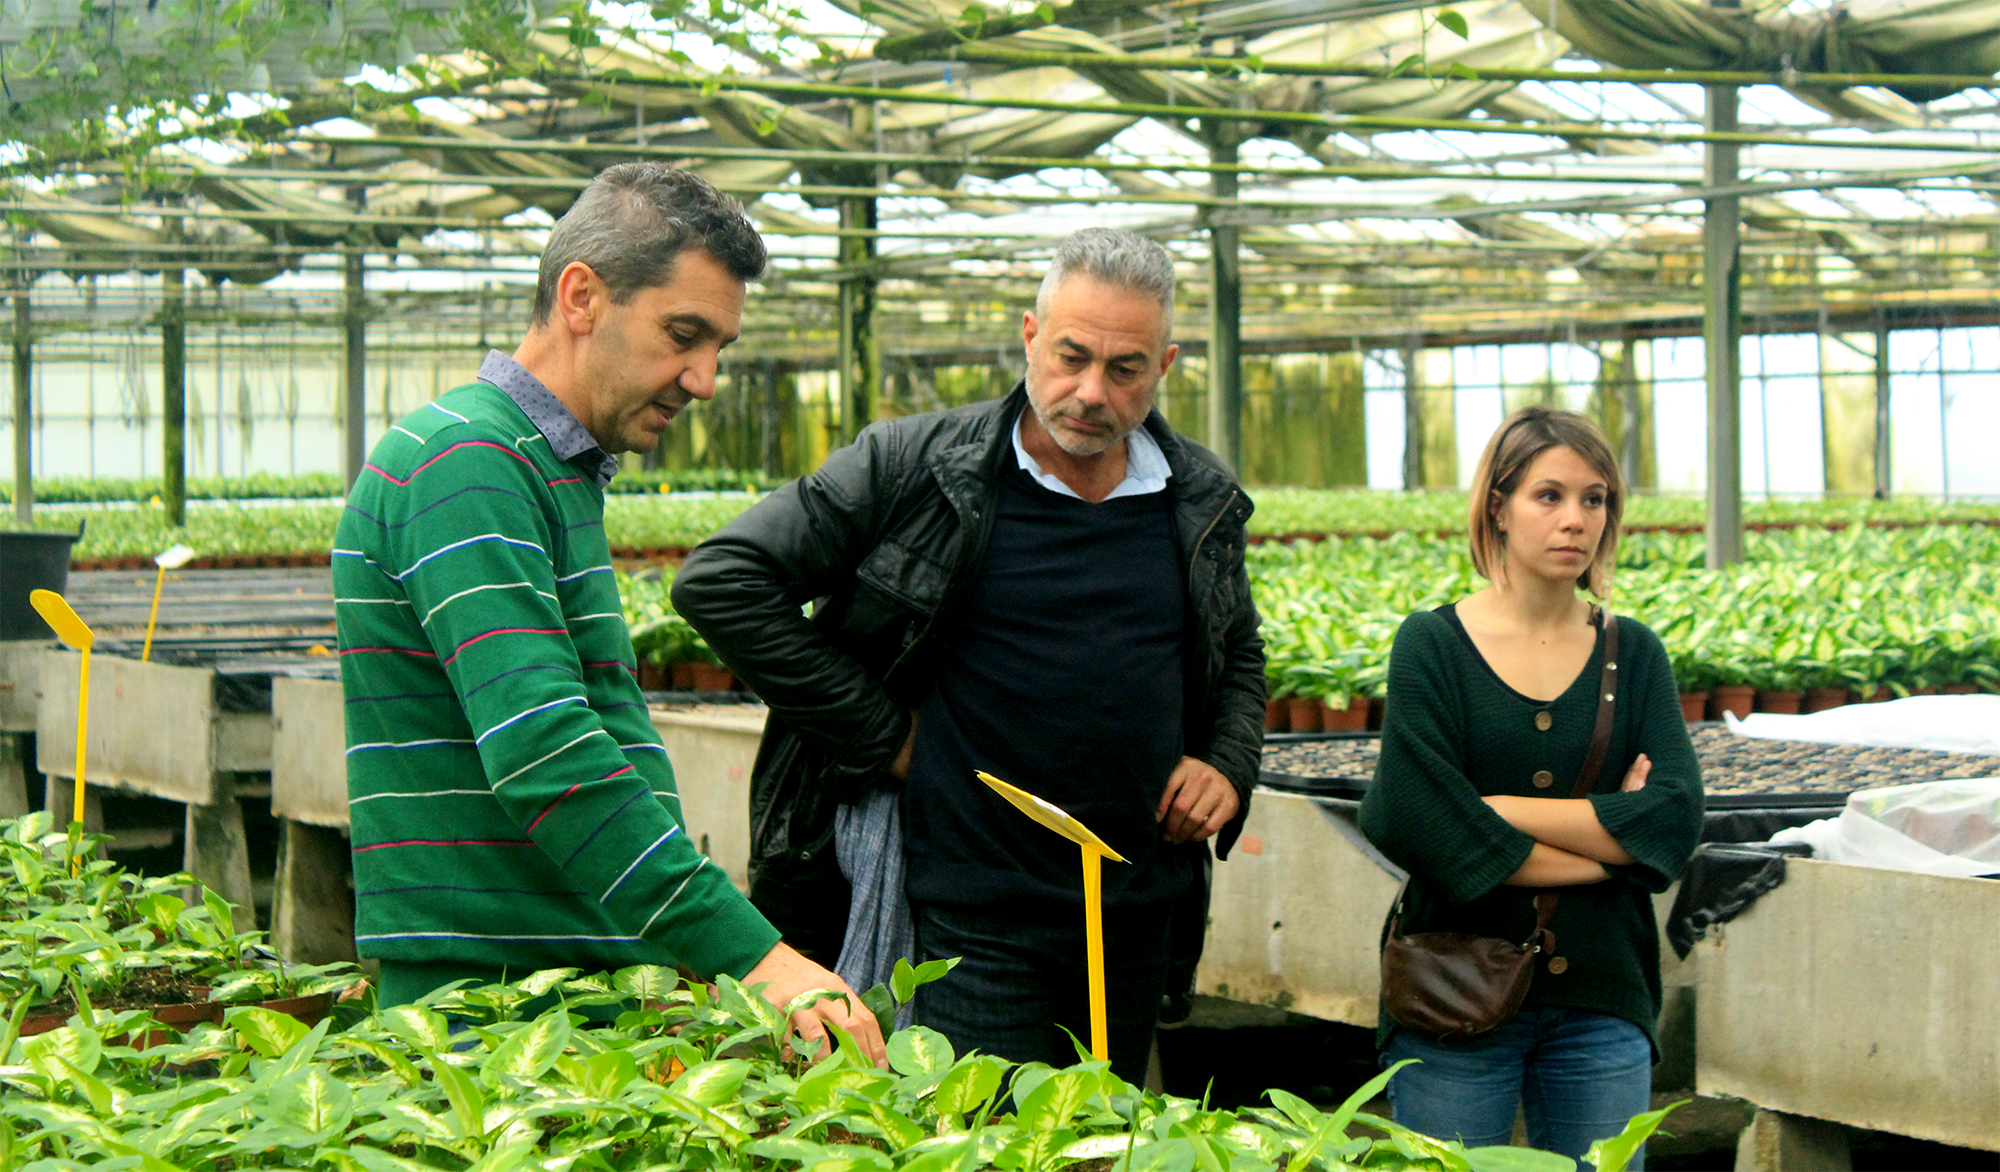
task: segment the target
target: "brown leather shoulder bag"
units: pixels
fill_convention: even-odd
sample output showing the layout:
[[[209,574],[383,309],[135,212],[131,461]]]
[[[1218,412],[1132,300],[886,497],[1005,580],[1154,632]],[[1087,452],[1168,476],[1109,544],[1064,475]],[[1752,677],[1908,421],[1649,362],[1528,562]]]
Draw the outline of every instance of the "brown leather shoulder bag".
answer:
[[[1549,929],[1559,900],[1555,892],[1545,891],[1536,896],[1536,927],[1525,941],[1452,932],[1399,934],[1407,879],[1396,900],[1381,960],[1383,1008],[1400,1025],[1444,1042],[1476,1039],[1500,1027],[1518,1012],[1533,979],[1535,955],[1554,949],[1554,933]],[[1608,751],[1616,694],[1617,624],[1607,610],[1598,611],[1604,634],[1603,664],[1592,740],[1571,797],[1587,797],[1596,782]]]

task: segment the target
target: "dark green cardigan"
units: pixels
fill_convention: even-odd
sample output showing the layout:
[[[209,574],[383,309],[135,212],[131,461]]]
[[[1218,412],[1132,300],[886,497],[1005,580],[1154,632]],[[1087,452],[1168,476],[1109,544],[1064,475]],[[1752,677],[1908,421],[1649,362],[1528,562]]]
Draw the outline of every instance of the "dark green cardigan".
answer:
[[[1445,616],[1426,610],[1404,620],[1393,645],[1379,764],[1360,813],[1360,828],[1387,857],[1411,873],[1401,932],[1454,931],[1525,939],[1534,927],[1533,889],[1505,886],[1503,881],[1525,862],[1535,841],[1497,816],[1480,798],[1490,795],[1569,797],[1587,752],[1602,664],[1602,636],[1586,667],[1559,698],[1543,704],[1509,688]],[[1602,883],[1563,888],[1554,923],[1555,953],[1569,962],[1562,975],[1539,963],[1526,1006],[1586,1008],[1631,1020],[1653,1038],[1661,1001],[1657,929],[1650,896],[1675,880],[1698,842],[1704,808],[1698,768],[1667,657],[1658,637],[1636,620],[1620,617],[1620,681],[1609,751],[1590,799],[1604,828],[1636,859]],[[1642,751],[1653,762],[1645,789],[1619,793],[1625,772]],[[1554,774],[1554,785],[1537,789],[1531,779],[1541,769]],[[1537,729],[1536,714],[1547,710],[1553,719],[1547,732]],[[1384,1014],[1378,1036],[1385,1040],[1393,1025]]]

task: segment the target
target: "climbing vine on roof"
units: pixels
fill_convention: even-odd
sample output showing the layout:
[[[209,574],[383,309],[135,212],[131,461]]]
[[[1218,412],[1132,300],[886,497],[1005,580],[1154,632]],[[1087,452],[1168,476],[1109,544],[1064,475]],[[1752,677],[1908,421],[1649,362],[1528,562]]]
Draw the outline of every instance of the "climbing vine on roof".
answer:
[[[606,12],[584,0],[182,0],[8,0],[0,6],[0,140],[22,151],[13,173],[51,175],[71,160],[142,158],[164,143],[202,137],[260,140],[343,113],[379,111],[417,98],[455,93],[465,82],[584,68],[608,27]],[[795,0],[662,0],[650,8],[661,57],[684,65],[689,59],[673,42],[680,34],[695,33],[752,61],[832,58],[832,47],[800,31],[802,14]],[[249,96],[249,112],[231,94]]]

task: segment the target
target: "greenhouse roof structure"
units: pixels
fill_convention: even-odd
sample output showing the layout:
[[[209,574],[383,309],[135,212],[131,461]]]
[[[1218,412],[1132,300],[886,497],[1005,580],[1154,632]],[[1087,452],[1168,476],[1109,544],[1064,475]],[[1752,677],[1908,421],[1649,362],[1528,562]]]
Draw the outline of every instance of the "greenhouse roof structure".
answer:
[[[832,63],[788,63],[778,29],[730,48],[695,17],[593,25],[583,48],[552,20],[523,38],[537,64],[506,69],[469,54],[424,57],[423,68],[350,85],[256,62],[238,70],[278,95],[236,100],[224,117],[187,117],[135,167],[131,141],[90,152],[19,151],[5,200],[16,224],[16,268],[77,276],[159,270],[168,260],[274,296],[237,298],[238,312],[283,314],[318,281],[273,277],[342,267],[341,253],[361,251],[382,294],[406,290],[440,312],[526,278],[546,227],[598,168],[632,157],[669,158],[701,172],[748,203],[777,255],[750,327],[784,331],[788,358],[824,363],[834,350],[836,286],[858,275],[877,281],[880,342],[892,351],[986,353],[1005,343],[1052,239],[1082,223],[1119,223],[1159,237],[1186,257],[1187,297],[1204,301],[1212,227],[1240,235],[1246,345],[1304,350],[1403,336],[1525,335],[1624,325],[1683,328],[1699,317],[1704,201],[1723,194],[1742,201],[1744,305],[1749,318],[1988,310],[1993,301],[2000,110],[1986,88],[2000,59],[2000,5],[1988,0],[1876,0],[1848,5],[1761,3],[1736,13],[1679,1],[1470,0],[1451,10],[1399,0],[1082,0],[1052,15],[1024,3],[990,5],[976,26],[943,0],[844,0],[795,12],[825,21],[811,36]],[[1757,81],[1741,89],[1733,134],[1704,125],[1704,80]],[[34,46],[33,5],[11,4],[10,58]],[[346,29],[385,13],[349,2]],[[1733,147],[1735,175],[1711,174]],[[142,6],[98,3],[116,18]]]
[[[859,422],[887,364],[942,365],[1003,360],[1055,240],[1083,224],[1120,224],[1162,240],[1183,259],[1180,341],[1226,381],[1238,355],[1697,334],[1724,315],[1729,331],[1822,331],[2000,322],[1999,0],[1461,0],[1079,0],[1061,7],[1015,0],[664,0],[656,6],[412,0],[5,0],[0,26],[10,101],[5,167],[15,280],[64,273],[16,298],[17,337],[132,326],[198,312],[235,323],[346,326],[350,349],[507,336],[522,313],[546,230],[597,170],[632,157],[673,160],[745,200],[775,256],[744,323],[760,360],[851,375]],[[179,300],[184,269],[227,291],[191,308]]]

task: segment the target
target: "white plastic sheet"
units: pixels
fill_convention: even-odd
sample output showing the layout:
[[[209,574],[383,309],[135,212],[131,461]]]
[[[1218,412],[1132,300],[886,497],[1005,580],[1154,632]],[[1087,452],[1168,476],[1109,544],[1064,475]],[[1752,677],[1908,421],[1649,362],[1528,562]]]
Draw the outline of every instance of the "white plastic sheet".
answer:
[[[1860,791],[1851,794],[1841,815],[1777,833],[1771,840],[1775,844],[1800,843],[1812,848],[1815,858],[1852,865],[1962,877],[2000,875],[2000,777],[1976,779],[1953,779]]]
[[[1726,713],[1725,724],[1736,735],[1774,739],[1923,749],[1947,752],[2000,754],[2000,695],[1946,695],[1913,697],[1876,704],[1855,704],[1806,715],[1757,714],[1741,719]]]

